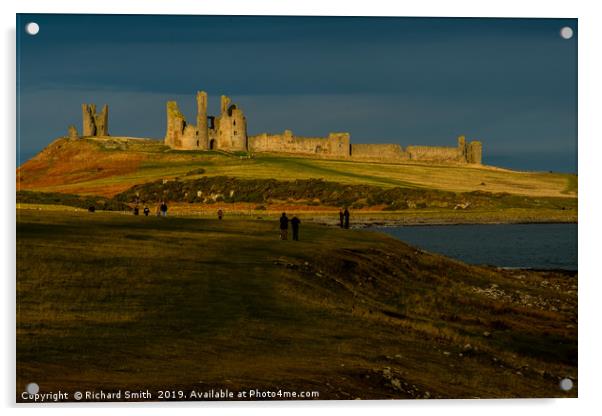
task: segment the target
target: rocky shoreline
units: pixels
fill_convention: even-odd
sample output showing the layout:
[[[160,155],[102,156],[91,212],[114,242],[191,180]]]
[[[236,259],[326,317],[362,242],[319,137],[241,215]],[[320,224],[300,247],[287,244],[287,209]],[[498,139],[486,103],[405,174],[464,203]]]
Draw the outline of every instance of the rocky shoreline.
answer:
[[[359,220],[350,225],[350,228],[355,229],[377,228],[410,226],[414,227],[423,226],[447,226],[460,225],[511,224],[577,224],[577,221],[555,221],[551,220],[533,221],[525,221],[521,220],[513,221],[501,221],[497,220],[485,221],[473,221],[469,220],[449,221],[436,220],[432,221],[427,220],[409,221],[407,219],[399,220]],[[323,222],[321,221],[316,221],[317,224],[333,227],[339,227],[339,223],[334,221]]]

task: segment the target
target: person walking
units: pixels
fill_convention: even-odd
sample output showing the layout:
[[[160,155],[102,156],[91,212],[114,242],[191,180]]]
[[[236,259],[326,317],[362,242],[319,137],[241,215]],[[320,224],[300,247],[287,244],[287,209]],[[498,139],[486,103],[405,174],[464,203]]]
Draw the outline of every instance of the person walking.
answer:
[[[280,239],[283,240],[287,240],[288,228],[289,219],[288,218],[284,212],[283,212],[281,217],[280,218]]]
[[[295,216],[292,216],[294,217],[290,220],[292,229],[292,239],[295,241],[299,241],[299,226],[301,222],[300,219]]]
[[[148,206],[146,204],[143,210],[145,216],[148,216],[150,212],[150,210]]]
[[[136,216],[140,215],[139,214],[139,208],[137,204],[134,208],[133,213]]]
[[[340,229],[344,227],[344,214],[342,209],[340,209],[339,212]]]
[[[223,218],[223,211],[220,207],[217,212],[218,220],[222,220]]]
[[[164,217],[166,217],[168,208],[166,203],[163,201],[161,204],[160,208],[161,214]]]
[[[350,213],[348,209],[346,207],[343,214],[344,216],[344,227],[345,229],[349,229],[349,223]]]

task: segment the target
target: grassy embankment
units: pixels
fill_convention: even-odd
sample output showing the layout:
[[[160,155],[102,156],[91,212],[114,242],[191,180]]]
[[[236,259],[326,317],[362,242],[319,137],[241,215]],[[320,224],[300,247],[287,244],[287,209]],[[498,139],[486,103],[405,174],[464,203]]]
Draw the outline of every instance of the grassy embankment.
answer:
[[[470,266],[440,256],[424,253],[384,235],[358,230],[342,230],[304,223],[300,242],[278,241],[276,225],[265,221],[143,217],[110,213],[34,211],[20,209],[17,213],[17,392],[34,380],[45,390],[197,388],[318,390],[322,399],[478,397],[577,397],[577,388],[565,393],[558,388],[559,377],[577,377],[577,319],[576,276],[524,271],[506,271]]]
[[[385,190],[397,188],[427,193],[432,192],[464,193],[477,191],[497,194],[501,193],[530,198],[532,203],[515,205],[511,203],[475,207],[465,210],[450,210],[448,206],[429,205],[416,208],[412,205],[397,209],[392,205],[355,207],[354,216],[360,222],[447,223],[476,222],[537,222],[541,221],[572,222],[577,221],[577,177],[573,175],[533,172],[517,172],[489,167],[455,166],[432,166],[413,163],[395,164],[285,157],[272,155],[256,155],[252,158],[215,152],[189,152],[173,151],[155,141],[112,138],[75,141],[62,140],[56,141],[18,170],[18,189],[46,192],[56,192],[111,197],[126,191],[134,185],[160,180],[172,180],[177,177],[182,181],[196,180],[202,177],[231,177],[243,180],[271,180],[288,181],[310,179],[320,179],[344,186],[369,186]],[[340,205],[329,201],[295,200],[290,198],[272,199],[259,204],[243,200],[231,201],[225,207],[229,215],[272,217],[282,211],[296,211],[307,218],[311,217],[324,222],[331,222]],[[214,216],[217,207],[213,204],[195,202],[182,204],[177,200],[171,200],[172,214]],[[546,203],[551,198],[559,198],[553,207]],[[193,174],[200,169],[202,174]]]

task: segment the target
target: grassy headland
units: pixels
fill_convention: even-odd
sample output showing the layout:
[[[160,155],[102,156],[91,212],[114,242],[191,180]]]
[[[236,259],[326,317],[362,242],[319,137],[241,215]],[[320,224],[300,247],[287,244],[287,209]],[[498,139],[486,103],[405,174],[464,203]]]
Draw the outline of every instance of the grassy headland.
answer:
[[[339,207],[348,206],[353,209],[356,223],[470,223],[493,222],[577,222],[577,175],[536,172],[518,172],[485,166],[447,165],[429,165],[414,163],[379,163],[321,159],[259,154],[255,155],[214,152],[174,151],[155,140],[123,138],[99,138],[78,140],[59,139],[17,170],[18,203],[66,205],[84,208],[95,204],[97,209],[122,210],[136,202],[155,203],[157,199],[166,199],[171,207],[171,214],[213,216],[219,205],[231,215],[250,217],[271,217],[282,211],[295,211],[315,221],[329,223],[335,221]]]
[[[426,253],[379,233],[339,229],[303,223],[300,242],[279,241],[276,222],[229,219],[223,221],[176,217],[138,217],[106,212],[63,212],[20,209],[17,213],[17,392],[34,379],[44,391],[99,389],[279,389],[320,391],[320,399],[523,397],[577,397],[577,388],[565,393],[557,387],[560,378],[577,378],[577,275],[554,272],[513,271],[471,266],[437,255]]]
[[[520,172],[485,166],[453,165],[431,165],[415,163],[382,163],[317,159],[264,154],[247,155],[208,151],[174,151],[156,140],[111,137],[111,138],[72,140],[58,139],[29,161],[23,164],[17,171],[19,190],[27,190],[111,196],[124,191],[135,185],[157,180],[184,176],[195,169],[204,168],[204,176],[225,176],[243,179],[277,179],[282,180],[317,179],[349,185],[369,185],[384,188],[401,187],[460,192],[482,191],[493,193],[505,193],[535,197],[577,197],[576,175],[541,172]]]

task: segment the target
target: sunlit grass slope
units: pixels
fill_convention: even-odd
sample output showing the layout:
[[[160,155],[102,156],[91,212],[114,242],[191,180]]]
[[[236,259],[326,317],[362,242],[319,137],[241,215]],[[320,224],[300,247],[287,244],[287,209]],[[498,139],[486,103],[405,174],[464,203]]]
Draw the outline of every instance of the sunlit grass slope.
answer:
[[[398,164],[316,159],[275,155],[235,155],[218,152],[195,152],[173,151],[157,140],[122,138],[71,140],[59,139],[18,169],[18,188],[23,189],[111,196],[127,189],[133,185],[159,179],[178,177],[201,167],[209,177],[223,175],[243,178],[272,178],[286,180],[316,178],[347,184],[365,184],[383,187],[407,187],[428,188],[461,192],[478,190],[492,192],[503,192],[533,196],[577,196],[577,179],[575,175],[538,172],[519,172],[495,168],[453,165],[431,165],[411,163]]]

